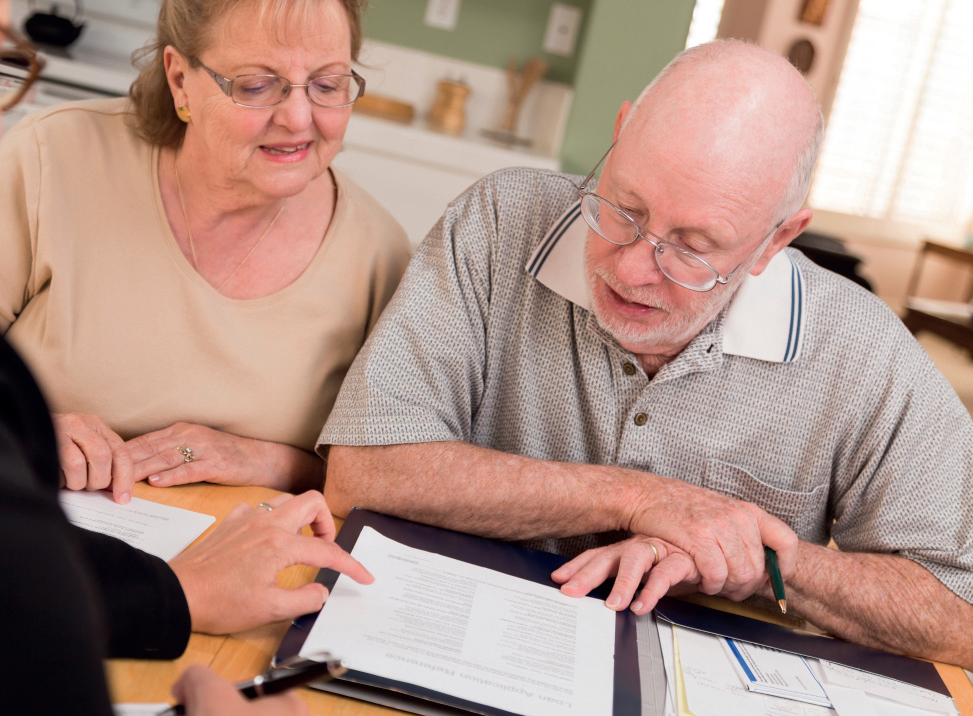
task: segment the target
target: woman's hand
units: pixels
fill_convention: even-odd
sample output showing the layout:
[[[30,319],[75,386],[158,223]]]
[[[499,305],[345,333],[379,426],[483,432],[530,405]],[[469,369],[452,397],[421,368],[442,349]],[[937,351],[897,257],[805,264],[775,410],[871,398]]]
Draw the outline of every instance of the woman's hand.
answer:
[[[242,504],[233,509],[216,529],[201,542],[176,557],[169,563],[181,583],[189,606],[193,631],[215,634],[233,633],[320,610],[329,592],[322,584],[312,583],[293,589],[282,589],[276,584],[279,570],[298,564],[337,570],[362,584],[371,584],[375,579],[363,566],[332,541],[335,531],[333,519],[322,494],[311,490],[299,496],[277,495],[266,503],[273,509]],[[310,524],[314,537],[301,535],[301,529]]]
[[[662,539],[638,535],[620,542],[586,551],[552,573],[552,580],[563,585],[560,590],[568,596],[582,597],[611,577],[615,577],[615,583],[605,605],[618,612],[628,607],[647,573],[645,584],[631,608],[638,616],[652,610],[660,598],[679,585],[691,588],[700,583],[701,576],[691,556]]]
[[[260,485],[283,491],[297,492],[307,489],[320,489],[323,484],[323,462],[315,455],[287,445],[236,436],[196,424],[180,422],[169,427],[134,438],[125,444],[131,456],[135,481],[147,479],[152,486],[163,487],[203,481],[231,485]]]
[[[236,689],[234,685],[218,676],[205,666],[192,664],[172,687],[173,697],[185,706],[187,716],[223,716],[229,714],[236,716],[307,716],[309,712],[306,706],[293,691],[249,701],[244,698]]]
[[[63,487],[72,490],[99,490],[111,487],[115,501],[123,505],[130,501],[134,482],[133,460],[126,444],[102,419],[95,415],[70,413],[52,415],[57,440]]]

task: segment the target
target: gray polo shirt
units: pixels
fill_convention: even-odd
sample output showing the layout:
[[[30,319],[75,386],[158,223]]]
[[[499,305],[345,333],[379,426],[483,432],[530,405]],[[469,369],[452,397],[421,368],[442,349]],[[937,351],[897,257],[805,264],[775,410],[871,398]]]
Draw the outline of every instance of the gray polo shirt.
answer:
[[[578,212],[573,177],[533,170],[511,168],[486,177],[454,201],[418,249],[395,296],[349,372],[318,444],[376,445],[458,440],[539,459],[627,467],[675,478],[758,505],[788,523],[801,539],[822,545],[832,537],[842,550],[901,554],[921,564],[961,598],[973,603],[973,480],[973,422],[949,384],[891,310],[869,292],[815,265],[792,248],[779,253],[760,276],[749,276],[728,307],[650,381],[635,358],[600,329],[589,309],[581,256],[587,228]],[[573,554],[579,546],[549,542],[548,548]]]

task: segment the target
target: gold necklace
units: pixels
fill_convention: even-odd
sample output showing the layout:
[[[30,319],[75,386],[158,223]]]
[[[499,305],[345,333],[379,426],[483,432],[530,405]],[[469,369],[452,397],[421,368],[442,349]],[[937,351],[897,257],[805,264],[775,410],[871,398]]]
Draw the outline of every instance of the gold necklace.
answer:
[[[286,198],[272,220],[265,229],[240,262],[236,266],[223,280],[216,288],[217,292],[221,292],[221,290],[230,279],[250,257],[266,235],[276,222],[287,202]],[[174,156],[174,168],[177,187],[177,191],[190,245],[194,268],[199,273],[198,263],[191,231],[181,189],[178,167],[177,161]]]

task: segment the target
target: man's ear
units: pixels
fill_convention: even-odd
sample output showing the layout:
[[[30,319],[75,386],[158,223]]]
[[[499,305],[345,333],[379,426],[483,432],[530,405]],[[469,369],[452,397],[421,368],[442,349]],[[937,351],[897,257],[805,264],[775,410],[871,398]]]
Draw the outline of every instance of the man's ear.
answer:
[[[187,105],[188,99],[184,88],[188,64],[185,59],[173,46],[167,45],[164,49],[163,60],[166,77],[176,106]]]
[[[765,269],[770,260],[804,231],[809,224],[813,216],[813,211],[807,207],[797,212],[789,218],[782,222],[761,256],[751,269],[750,274],[754,276],[760,275]]]
[[[613,135],[613,142],[617,141],[622,127],[627,116],[632,106],[632,102],[626,101],[621,106],[616,117]]]

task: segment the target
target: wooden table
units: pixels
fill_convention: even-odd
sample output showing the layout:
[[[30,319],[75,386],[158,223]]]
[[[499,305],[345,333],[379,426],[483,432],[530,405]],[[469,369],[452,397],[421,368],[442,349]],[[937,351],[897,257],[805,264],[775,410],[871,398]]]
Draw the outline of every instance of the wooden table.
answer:
[[[115,659],[106,662],[110,690],[114,702],[171,702],[170,687],[187,666],[198,663],[207,665],[220,675],[232,681],[243,681],[266,669],[289,626],[288,621],[237,634],[219,637],[193,633],[183,657],[173,661],[154,661]],[[136,485],[134,496],[152,501],[214,515],[217,520],[202,537],[209,533],[233,507],[242,502],[255,505],[277,494],[274,490],[257,487],[233,487],[199,484],[168,488],[154,488],[143,482]],[[298,692],[312,713],[333,716],[374,716],[402,713],[396,710],[302,687]],[[963,716],[973,716],[973,685],[959,667],[937,663],[937,668]],[[293,588],[312,581],[317,569],[305,567],[293,567],[280,574],[278,581],[283,587]],[[762,616],[750,608],[721,601],[729,610],[755,617]]]

